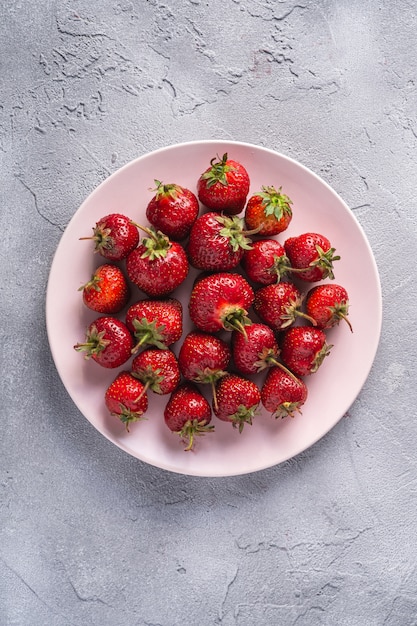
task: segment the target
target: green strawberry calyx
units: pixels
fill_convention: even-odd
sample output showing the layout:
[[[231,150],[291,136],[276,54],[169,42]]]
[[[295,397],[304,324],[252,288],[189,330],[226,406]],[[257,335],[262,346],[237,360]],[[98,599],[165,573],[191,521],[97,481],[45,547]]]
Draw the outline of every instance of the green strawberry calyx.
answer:
[[[200,436],[205,434],[209,432],[214,432],[214,426],[207,424],[207,420],[199,420],[195,418],[186,421],[181,430],[175,432],[183,439],[183,440],[187,445],[184,451],[188,451],[192,450],[195,436]]]
[[[177,198],[180,193],[184,190],[180,185],[174,184],[165,184],[155,178],[154,182],[156,187],[151,191],[154,191],[156,195],[156,200],[160,200],[161,198],[165,198],[169,197],[173,199]]]
[[[96,274],[93,274],[93,275],[89,281],[83,285],[78,288],[78,291],[84,291],[84,290],[88,291],[93,290],[99,292],[101,291],[100,283],[102,280],[102,278]]]
[[[319,245],[316,245],[317,255],[318,253],[318,258],[310,264],[310,267],[320,267],[323,273],[323,278],[334,279],[333,266],[333,262],[342,258],[338,255],[335,255],[336,249],[332,247],[325,252]]]
[[[353,328],[351,323],[348,317],[348,312],[349,306],[348,302],[344,301],[343,302],[337,303],[333,306],[329,306],[329,308],[331,315],[328,325],[330,327],[337,324],[342,320],[346,322],[349,327],[351,332],[353,332]]]
[[[133,334],[137,341],[136,345],[132,348],[132,354],[136,353],[140,348],[146,345],[152,345],[161,349],[167,349],[165,330],[166,328],[165,324],[158,324],[156,320],[149,321],[147,318],[143,317],[141,320],[135,318],[132,322],[134,330]]]
[[[312,324],[312,326],[317,326],[317,321],[312,317],[300,310],[302,305],[302,297],[297,296],[290,299],[290,303],[286,306],[284,311],[281,315],[281,329],[287,328],[289,326],[294,323],[294,322],[298,316],[306,320]]]
[[[329,355],[331,350],[333,346],[332,344],[328,344],[325,342],[320,350],[317,351],[315,355],[311,365],[309,369],[311,373],[315,373],[319,368],[325,358]]]
[[[224,329],[228,331],[232,331],[235,330],[242,333],[246,339],[247,337],[245,326],[252,324],[252,320],[248,316],[247,312],[244,308],[237,305],[226,305],[223,310],[221,317],[221,322]]]
[[[146,419],[143,414],[143,411],[139,410],[134,411],[130,409],[121,403],[119,408],[120,412],[114,413],[113,411],[112,415],[119,418],[121,422],[125,425],[127,433],[129,431],[129,424]],[[142,392],[137,400],[138,402],[142,396],[144,392]]]
[[[302,414],[300,407],[300,402],[296,401],[293,402],[289,401],[285,401],[280,404],[275,411],[274,416],[276,419],[280,418],[284,418],[288,416],[294,418],[296,412]]]
[[[292,271],[291,264],[289,258],[284,254],[280,256],[274,255],[273,263],[269,269],[268,268],[268,273],[276,276],[276,281],[279,283],[284,276]]]
[[[131,373],[133,377],[139,380],[143,383],[144,387],[140,395],[136,400],[137,403],[143,395],[150,389],[155,393],[161,394],[161,384],[164,380],[164,376],[160,374],[162,370],[160,368],[154,369],[149,365],[143,368],[139,371],[132,371]]]
[[[105,334],[106,330],[98,331],[98,330],[95,324],[91,326],[91,327],[87,333],[85,341],[81,343],[77,343],[74,347],[75,351],[85,352],[85,359],[88,359],[94,356],[99,354],[111,343],[110,340],[104,339]]]
[[[280,220],[285,215],[292,215],[292,211],[291,207],[292,201],[287,195],[281,193],[282,187],[277,190],[274,186],[263,186],[262,191],[258,194],[262,199],[262,204],[264,207],[265,216],[269,216],[273,215],[276,219]]]
[[[152,227],[145,227],[135,224],[140,229],[145,232],[148,236],[142,239],[142,244],[146,250],[142,253],[141,258],[147,258],[151,261],[166,257],[172,245],[172,243],[168,236]]]
[[[252,248],[251,241],[248,235],[256,234],[260,228],[248,231],[244,229],[244,223],[243,219],[237,216],[229,216],[219,215],[214,218],[223,226],[219,232],[220,235],[228,239],[233,252],[237,252],[240,248],[245,250],[249,250]]]
[[[95,253],[101,253],[107,250],[112,250],[116,243],[114,237],[111,236],[112,231],[111,228],[106,227],[103,225],[97,224],[93,229],[93,235],[90,237],[80,237],[79,240],[91,240],[95,243],[94,250]]]
[[[297,377],[282,363],[278,359],[278,353],[276,349],[272,348],[265,347],[258,355],[258,360],[254,364],[257,369],[258,374],[262,371],[271,367],[278,367],[294,380],[295,382],[299,382]]]
[[[303,268],[291,268],[291,272],[298,273],[303,273],[315,268],[319,268],[321,270],[323,279],[328,278],[332,280],[335,278],[333,270],[333,265],[334,261],[340,260],[340,255],[335,255],[336,249],[333,247],[329,248],[326,252],[318,245],[316,244],[317,258],[312,261],[307,267]]]
[[[231,171],[235,170],[234,166],[227,163],[228,159],[227,153],[225,153],[221,160],[218,156],[213,158],[210,162],[211,167],[206,172],[202,174],[201,179],[206,181],[206,186],[209,188],[218,183],[224,186],[228,186],[228,180],[226,174]]]
[[[242,432],[245,424],[252,425],[252,421],[257,411],[258,405],[254,405],[248,408],[245,404],[241,404],[235,413],[229,417],[231,421],[234,428],[238,428],[240,434]]]
[[[212,369],[207,367],[202,370],[198,372],[194,379],[195,382],[205,384],[210,384],[211,386],[214,406],[217,411],[218,407],[218,403],[217,401],[216,386],[215,388],[216,383],[220,378],[224,377],[227,373],[226,371],[219,369]]]

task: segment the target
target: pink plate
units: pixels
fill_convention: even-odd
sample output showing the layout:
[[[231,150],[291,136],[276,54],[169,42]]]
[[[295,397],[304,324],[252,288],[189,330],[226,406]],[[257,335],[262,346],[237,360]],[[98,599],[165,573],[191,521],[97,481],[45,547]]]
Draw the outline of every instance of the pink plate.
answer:
[[[178,473],[202,476],[224,476],[244,474],[267,468],[293,457],[323,437],[345,414],[363,387],[374,360],[380,336],[382,312],[381,290],[376,264],[366,236],[353,214],[339,196],[319,177],[297,162],[279,153],[258,146],[237,142],[208,140],[169,146],[141,157],[123,167],[98,186],[77,211],[67,226],[54,256],[47,289],[46,318],[50,347],[59,374],[69,394],[81,412],[99,432],[126,452],[149,464]],[[193,452],[185,452],[179,438],[168,430],[162,417],[167,398],[149,394],[148,419],[132,425],[129,434],[117,418],[109,416],[104,403],[104,392],[118,372],[114,370],[105,370],[73,349],[74,344],[84,339],[86,327],[97,316],[83,305],[79,287],[89,279],[94,268],[103,262],[103,258],[93,254],[93,243],[78,238],[92,234],[92,228],[102,216],[116,211],[125,214],[138,223],[146,223],[146,206],[151,197],[155,179],[168,183],[175,182],[195,191],[198,178],[212,158],[225,152],[246,167],[251,179],[251,193],[259,191],[263,185],[281,186],[293,201],[293,219],[287,231],[277,238],[282,242],[287,238],[308,231],[319,232],[328,237],[342,259],[335,263],[335,280],[347,289],[350,299],[350,318],[354,333],[343,323],[328,332],[329,342],[334,346],[317,373],[305,379],[309,390],[309,396],[302,413],[294,418],[276,420],[261,409],[252,426],[246,426],[241,434],[230,425],[214,418],[215,432],[198,438]],[[185,284],[174,293],[184,304],[184,334],[193,328],[188,317],[187,300],[196,272],[192,270]],[[131,301],[143,298],[144,294],[136,290]]]

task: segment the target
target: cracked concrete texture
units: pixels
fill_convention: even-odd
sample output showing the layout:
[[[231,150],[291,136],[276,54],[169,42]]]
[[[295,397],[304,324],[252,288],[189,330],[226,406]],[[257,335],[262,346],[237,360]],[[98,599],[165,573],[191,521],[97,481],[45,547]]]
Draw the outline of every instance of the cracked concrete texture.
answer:
[[[417,139],[415,57],[416,0],[396,3],[354,0],[286,1],[252,0],[110,1],[32,1],[0,4],[0,51],[2,82],[0,97],[0,221],[3,244],[0,263],[1,361],[0,623],[9,626],[120,625],[325,626],[409,626],[417,624],[416,513],[417,493],[415,395],[412,389],[416,374],[414,306],[410,295],[417,251],[415,176]],[[258,474],[218,480],[187,478],[144,465],[112,446],[78,413],[59,380],[47,344],[44,319],[45,288],[52,257],[65,226],[85,197],[106,177],[131,159],[166,144],[201,138],[221,138],[248,141],[291,155],[318,173],[344,197],[366,231],[379,267],[384,297],[384,331],[375,364],[364,389],[343,420],[323,440],[293,460]]]

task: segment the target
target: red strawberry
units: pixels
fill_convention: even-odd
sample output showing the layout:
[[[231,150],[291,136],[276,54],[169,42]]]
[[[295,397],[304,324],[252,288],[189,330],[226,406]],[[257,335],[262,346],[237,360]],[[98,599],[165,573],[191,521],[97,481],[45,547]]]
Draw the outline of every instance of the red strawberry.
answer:
[[[326,336],[323,330],[306,326],[300,326],[291,328],[284,332],[281,347],[281,358],[285,365],[297,376],[304,376],[315,373],[321,365],[325,357],[329,355],[332,345],[326,344]]]
[[[83,292],[83,303],[90,309],[97,312],[102,313],[114,314],[119,312],[127,303],[130,293],[129,287],[125,277],[121,269],[114,265],[109,264],[105,264],[98,267],[94,272],[90,280],[86,284],[78,289]]]
[[[185,450],[188,451],[192,449],[194,444],[194,436],[203,435],[208,432],[214,432],[214,427],[210,425],[211,417],[211,408],[209,403],[206,399],[192,383],[184,383],[177,388],[172,394],[164,410],[164,419],[166,424],[170,430],[180,436],[183,441],[187,444]]]
[[[137,248],[130,253],[126,261],[126,268],[128,277],[137,287],[150,296],[159,297],[169,294],[186,279],[189,267],[186,254],[182,246],[178,242],[173,242],[164,234],[151,228],[142,228],[148,233],[148,237],[143,239]]]
[[[351,331],[353,331],[352,326],[348,318],[349,300],[348,294],[345,288],[337,284],[332,283],[315,286],[307,293],[305,304],[306,311],[308,315],[315,319],[318,328],[323,329],[327,329],[339,324],[342,319],[347,323]]]
[[[246,224],[249,229],[258,229],[259,234],[270,236],[279,234],[288,228],[292,218],[291,199],[281,192],[282,187],[277,190],[272,186],[263,186],[261,192],[255,194],[249,198],[245,211],[245,220]]]
[[[208,332],[216,332],[224,329],[230,331],[235,329],[245,333],[245,326],[251,322],[247,315],[248,310],[252,303],[254,298],[253,290],[245,279],[238,274],[226,273],[217,273],[202,278],[195,284],[190,297],[189,308],[191,320],[201,330]]]
[[[193,266],[201,270],[226,271],[235,268],[241,260],[245,250],[250,249],[250,240],[245,233],[243,220],[236,216],[228,217],[214,212],[210,212],[202,215],[197,219],[191,229],[187,250],[190,262]]]
[[[191,227],[198,215],[199,211],[199,205],[197,197],[188,189],[176,184],[165,184],[155,179],[156,189],[156,193],[149,203],[146,210],[146,216],[148,220],[156,229],[161,231],[173,240],[180,241],[188,236]]]
[[[321,234],[308,232],[295,237],[291,237],[284,242],[285,251],[290,261],[292,267],[292,271],[297,273],[297,277],[308,282],[316,282],[326,278],[334,279],[333,266],[334,261],[339,260],[340,256],[334,254],[335,250],[328,239]]]
[[[301,311],[302,299],[301,293],[293,283],[285,282],[268,285],[259,289],[255,293],[254,308],[259,317],[275,331],[282,330],[293,324],[298,317],[302,317],[307,318],[314,326],[316,322]]]
[[[110,316],[104,316],[98,318],[87,328],[85,342],[81,343],[77,343],[74,347],[75,350],[85,352],[85,359],[91,358],[98,364],[106,368],[115,368],[120,366],[126,362],[131,356],[131,351],[134,346],[134,340],[126,325],[122,321]]]
[[[291,376],[280,368],[274,367],[269,370],[261,390],[262,403],[266,410],[274,415],[275,418],[283,418],[288,415],[293,417],[296,411],[301,413],[300,408],[307,400],[308,392],[307,387],[301,379]]]
[[[213,409],[216,416],[221,420],[232,423],[234,427],[238,427],[240,434],[246,422],[251,425],[257,409],[261,401],[260,391],[255,383],[238,375],[228,374],[219,380],[216,385],[216,390],[217,404],[213,404]]]
[[[129,430],[129,424],[136,421],[141,420],[148,407],[148,400],[144,385],[137,379],[128,372],[124,371],[119,374],[106,390],[105,397],[105,403],[110,413],[120,419],[125,424],[127,432]]]
[[[245,250],[242,259],[241,264],[248,278],[253,281],[266,285],[272,284],[281,280],[291,269],[289,260],[285,253],[284,247],[275,239],[263,239],[253,242],[249,250]]]
[[[132,375],[143,383],[145,390],[151,389],[155,393],[162,395],[172,393],[178,385],[180,381],[180,372],[177,359],[172,350],[162,350],[155,348],[149,348],[140,353],[133,359],[131,371]]]
[[[273,366],[277,366],[291,374],[284,365],[279,362],[280,350],[273,330],[265,324],[255,322],[246,327],[246,336],[241,333],[234,331],[232,335],[232,353],[235,367],[241,374],[255,374]]]
[[[115,261],[125,259],[131,251],[135,249],[139,242],[139,234],[136,225],[126,216],[119,213],[112,213],[102,218],[98,221],[93,229],[93,236],[79,238],[82,240],[87,240],[92,239],[95,243],[95,252],[97,252],[107,259]]]
[[[206,384],[210,384],[212,388],[214,403],[217,404],[215,392],[215,384],[218,379],[225,375],[230,361],[231,355],[229,347],[223,340],[210,334],[194,331],[186,336],[180,349],[178,358],[180,370],[185,379],[194,382]]]
[[[229,159],[227,153],[220,159],[213,158],[210,162],[210,166],[200,177],[197,184],[197,191],[199,199],[208,209],[233,215],[240,213],[244,208],[250,185],[249,175],[243,165],[236,161]]]
[[[165,349],[180,339],[183,331],[183,314],[181,302],[174,298],[165,298],[167,299],[155,300],[145,299],[132,304],[129,308],[126,314],[126,325],[133,334],[137,342],[132,352],[136,352],[140,347],[147,346],[155,346],[161,349]]]

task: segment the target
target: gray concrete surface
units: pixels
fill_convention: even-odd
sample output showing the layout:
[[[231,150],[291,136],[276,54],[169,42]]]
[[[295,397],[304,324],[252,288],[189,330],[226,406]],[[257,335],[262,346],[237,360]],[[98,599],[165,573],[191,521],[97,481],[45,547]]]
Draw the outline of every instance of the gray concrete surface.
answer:
[[[0,3],[0,224],[1,379],[0,624],[10,626],[146,626],[409,626],[417,624],[417,523],[415,306],[412,286],[416,271],[417,82],[416,1],[328,0],[313,1],[231,0],[139,1],[33,0]],[[379,266],[384,300],[384,321],[380,346],[369,379],[346,417],[321,441],[295,459],[259,473],[224,479],[188,478],[145,465],[111,445],[78,412],[59,379],[50,354],[45,329],[45,289],[52,258],[65,226],[84,198],[111,173],[131,159],[168,144],[211,137],[252,142],[290,155],[320,174],[349,204],[366,232]]]

